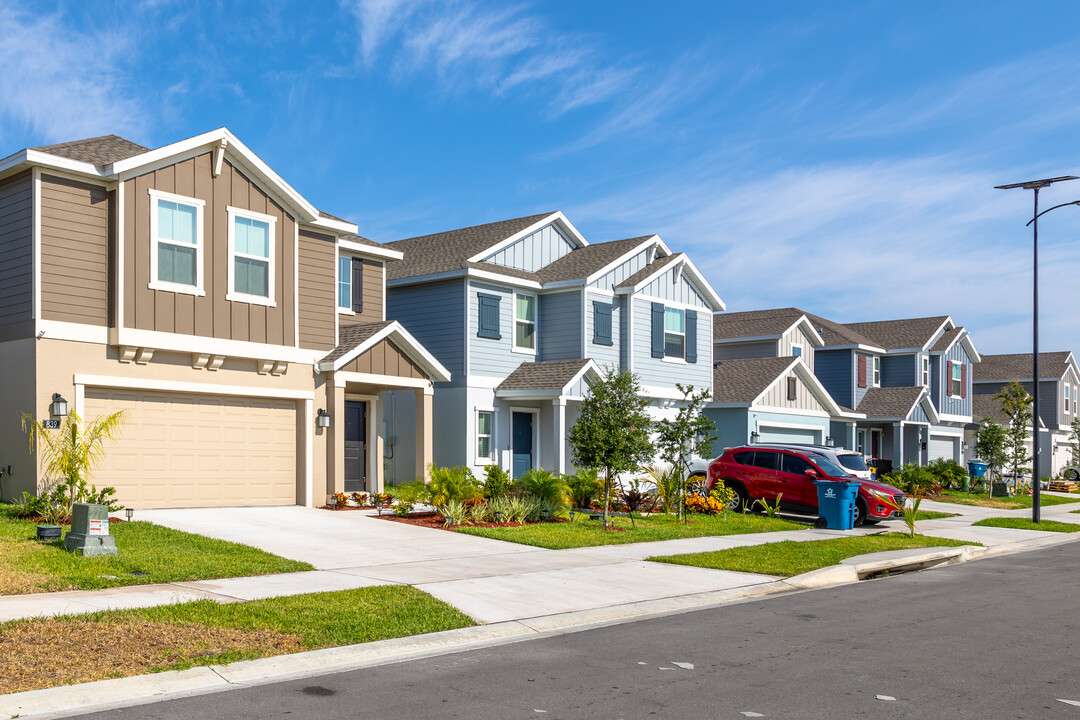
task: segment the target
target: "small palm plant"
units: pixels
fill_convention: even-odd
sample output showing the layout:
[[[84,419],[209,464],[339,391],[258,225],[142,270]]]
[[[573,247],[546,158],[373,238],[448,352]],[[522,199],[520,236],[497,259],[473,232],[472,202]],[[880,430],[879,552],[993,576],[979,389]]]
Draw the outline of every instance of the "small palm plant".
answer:
[[[42,465],[46,476],[65,487],[68,515],[74,502],[83,498],[96,499],[99,495],[95,487],[89,483],[93,469],[104,457],[105,440],[115,440],[120,427],[124,411],[118,411],[108,415],[103,415],[84,425],[79,415],[73,411],[68,414],[58,430],[49,430],[29,413],[22,414],[22,429],[29,434],[29,448],[33,452],[36,437],[40,445]]]

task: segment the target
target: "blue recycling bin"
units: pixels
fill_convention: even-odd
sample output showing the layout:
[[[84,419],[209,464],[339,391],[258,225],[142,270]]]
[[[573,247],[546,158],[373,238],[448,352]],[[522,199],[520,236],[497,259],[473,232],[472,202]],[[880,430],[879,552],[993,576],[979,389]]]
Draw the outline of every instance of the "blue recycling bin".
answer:
[[[988,464],[977,460],[973,460],[968,463],[970,478],[977,481],[983,478],[988,468]],[[965,478],[963,485],[963,490],[967,493],[970,489],[969,479]]]
[[[829,529],[847,530],[854,528],[855,503],[859,488],[861,483],[856,481],[815,481],[818,495],[818,501],[819,527],[823,526]]]

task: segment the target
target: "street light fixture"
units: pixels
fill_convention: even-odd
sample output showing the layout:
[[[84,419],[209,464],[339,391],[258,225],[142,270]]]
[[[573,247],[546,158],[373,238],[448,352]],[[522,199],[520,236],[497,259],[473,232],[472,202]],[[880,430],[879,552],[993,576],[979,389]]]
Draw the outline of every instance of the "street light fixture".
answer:
[[[1040,438],[1039,427],[1039,331],[1038,327],[1039,311],[1038,268],[1038,218],[1046,212],[1067,205],[1080,204],[1080,201],[1055,206],[1040,214],[1038,208],[1039,190],[1058,182],[1076,180],[1078,176],[1062,176],[1046,179],[996,186],[995,189],[1017,189],[1034,190],[1034,207],[1033,216],[1027,225],[1033,225],[1033,421],[1033,492],[1032,521],[1036,523],[1040,522],[1040,463],[1039,442]]]

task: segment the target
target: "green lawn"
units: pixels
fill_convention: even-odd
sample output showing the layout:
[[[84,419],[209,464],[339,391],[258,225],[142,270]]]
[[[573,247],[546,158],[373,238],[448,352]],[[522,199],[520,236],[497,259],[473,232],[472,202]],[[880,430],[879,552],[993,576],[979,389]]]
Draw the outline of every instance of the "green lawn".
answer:
[[[285,559],[251,547],[178,531],[141,521],[110,523],[110,531],[115,538],[120,555],[108,557],[84,557],[68,552],[59,541],[43,542],[36,540],[36,522],[10,518],[10,505],[0,505],[0,595],[79,589],[96,589],[135,584],[156,583],[313,570],[309,564]]]
[[[966,505],[1008,509],[1032,508],[1032,495],[1022,494],[1007,498],[998,497],[988,498],[986,494],[966,493],[961,491],[949,490],[942,494],[928,499],[937,502],[945,502]],[[1041,504],[1045,506],[1080,502],[1080,498],[1064,497],[1041,494]]]
[[[998,527],[1004,528],[1036,530],[1067,533],[1080,532],[1080,524],[1068,523],[1050,520],[1044,520],[1035,524],[1030,518],[998,517],[996,518],[989,518],[973,523],[974,526]]]
[[[652,561],[716,569],[789,577],[820,568],[838,564],[841,560],[863,554],[900,549],[977,544],[947,539],[917,535],[913,538],[906,534],[892,533],[888,534],[861,536],[812,541],[787,541],[701,553],[651,557],[647,559]]]
[[[16,621],[0,624],[0,692],[11,692],[204,665],[218,664],[300,651],[408,636],[470,626],[474,624],[468,616],[425,593],[408,586],[383,586],[219,605],[209,600],[141,609],[99,612],[84,615]]]
[[[693,515],[687,525],[668,515],[659,515],[646,518],[635,518],[634,527],[626,517],[611,518],[618,530],[604,530],[600,521],[588,519],[588,515],[579,514],[573,522],[543,523],[513,527],[461,527],[454,529],[458,532],[552,549],[563,549],[602,545],[636,543],[694,537],[728,535],[806,529],[809,525],[779,518],[773,518],[752,514],[729,513],[726,520],[721,516]]]
[[[939,519],[959,516],[959,513],[951,513],[930,511],[920,510],[917,514],[916,521]]]

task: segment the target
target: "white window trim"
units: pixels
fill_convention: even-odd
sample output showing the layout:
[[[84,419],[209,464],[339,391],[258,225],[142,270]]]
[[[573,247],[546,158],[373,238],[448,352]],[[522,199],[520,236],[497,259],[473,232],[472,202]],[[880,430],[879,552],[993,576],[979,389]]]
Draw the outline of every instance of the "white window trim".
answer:
[[[513,294],[511,348],[512,352],[525,354],[536,355],[538,350],[539,338],[539,302],[537,294],[515,290]],[[518,322],[527,323],[531,321],[519,320],[517,316],[517,300],[518,296],[528,296],[533,298],[534,315],[534,319],[531,323],[533,326],[533,341],[534,345],[532,348],[520,346],[516,343],[517,335],[516,330]]]
[[[228,285],[226,300],[270,307],[276,307],[275,294],[275,278],[276,266],[275,261],[276,217],[228,206]],[[268,296],[266,297],[237,292],[234,285],[235,267],[235,260],[237,256],[268,262]],[[237,253],[235,249],[235,220],[239,217],[268,223],[268,257],[264,258]]]
[[[929,388],[930,386],[930,361],[928,357],[923,357],[921,360],[921,364],[922,386]]]
[[[1064,385],[1065,389],[1065,414],[1072,414],[1072,400],[1071,385],[1067,381]]]
[[[879,388],[881,381],[881,358],[878,356],[872,356],[871,359],[871,383],[872,387]]]
[[[496,443],[496,410],[492,407],[476,407],[474,413],[474,430],[475,434],[473,448],[475,459],[474,464],[480,466],[495,465],[498,453]],[[479,415],[482,413],[490,413],[492,417],[491,422],[491,431],[488,436],[490,439],[490,456],[484,457],[479,454],[479,440],[482,436],[479,432]]]
[[[665,353],[662,359],[664,362],[686,363],[685,356],[687,348],[686,335],[686,309],[665,305],[665,314],[664,337]],[[681,335],[683,339],[683,354],[681,357],[677,356],[668,356],[666,352],[667,342],[666,337],[669,332],[674,335]],[[684,330],[681,333],[673,331],[668,331],[666,327],[666,315],[668,309],[675,310],[682,313]]]
[[[792,343],[791,347],[792,351],[792,356],[800,357],[804,357],[804,348],[802,344]],[[795,351],[797,348],[799,352],[796,355]]]
[[[148,284],[149,289],[201,296],[205,296],[203,267],[204,239],[204,216],[205,200],[173,194],[152,189],[147,189],[151,199],[150,216],[150,280]],[[158,245],[160,241],[158,235],[158,209],[157,204],[159,200],[163,200],[196,207],[196,251],[195,286],[158,280]],[[182,246],[183,244],[164,241],[168,244]]]
[[[338,314],[353,315],[357,314],[352,309],[352,293],[351,268],[352,256],[338,252],[335,259],[335,303]],[[340,306],[340,260],[343,258],[348,258],[350,263],[349,272],[349,307]]]
[[[962,383],[963,384],[962,370],[960,378],[953,379],[953,369],[960,366],[961,362],[949,360],[949,371],[947,379],[947,397],[962,397],[963,393]],[[961,383],[961,388],[960,393],[953,393],[953,381]]]

